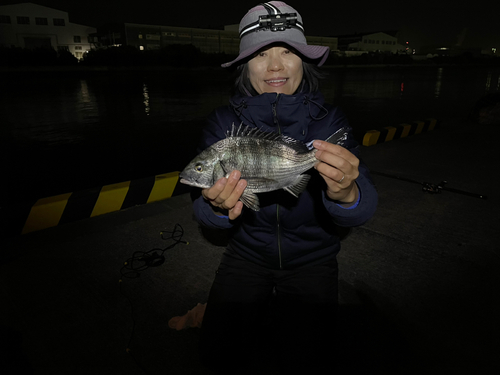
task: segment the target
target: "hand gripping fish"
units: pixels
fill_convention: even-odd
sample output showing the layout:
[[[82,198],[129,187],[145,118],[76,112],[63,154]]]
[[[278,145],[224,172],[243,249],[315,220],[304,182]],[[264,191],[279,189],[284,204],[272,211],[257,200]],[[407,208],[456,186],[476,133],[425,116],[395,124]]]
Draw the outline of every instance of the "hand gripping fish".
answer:
[[[282,189],[297,197],[304,191],[311,176],[303,173],[313,167],[319,161],[314,157],[317,150],[312,147],[312,142],[306,144],[287,136],[275,133],[262,131],[256,128],[240,125],[237,129],[233,124],[232,129],[227,131],[227,137],[210,146],[193,159],[180,174],[180,182],[192,186],[202,188],[211,188],[220,177],[228,177],[233,170],[240,170],[241,178],[247,180],[247,186],[240,199],[245,205],[255,211],[259,210],[259,200],[256,193],[267,192]],[[347,138],[347,128],[343,127],[326,139],[327,142],[342,145]]]

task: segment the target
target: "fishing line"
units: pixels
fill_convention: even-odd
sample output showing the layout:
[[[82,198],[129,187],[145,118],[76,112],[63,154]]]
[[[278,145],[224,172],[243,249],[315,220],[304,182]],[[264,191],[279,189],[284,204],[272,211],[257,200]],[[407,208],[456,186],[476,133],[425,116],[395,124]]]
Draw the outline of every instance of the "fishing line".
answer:
[[[370,171],[371,174],[396,179],[407,182],[418,184],[422,186],[422,191],[427,192],[433,194],[438,194],[443,191],[447,191],[486,200],[487,196],[480,194],[470,192],[453,188],[446,187],[447,181],[442,181],[438,184],[435,184],[427,182],[420,182],[416,180],[386,173],[374,171]]]
[[[172,240],[175,242],[164,248],[154,248],[148,251],[135,251],[132,256],[125,261],[124,264],[120,270],[121,277],[119,280],[119,292],[128,302],[130,306],[132,325],[130,336],[125,350],[133,359],[139,368],[147,375],[151,374],[140,362],[136,357],[130,348],[135,332],[136,322],[134,316],[134,307],[131,300],[123,291],[123,278],[140,278],[140,273],[152,267],[157,267],[162,265],[165,261],[164,253],[180,243],[189,245],[189,242],[181,240],[184,234],[184,230],[180,224],[175,224],[173,231],[161,231],[160,234],[162,240]]]

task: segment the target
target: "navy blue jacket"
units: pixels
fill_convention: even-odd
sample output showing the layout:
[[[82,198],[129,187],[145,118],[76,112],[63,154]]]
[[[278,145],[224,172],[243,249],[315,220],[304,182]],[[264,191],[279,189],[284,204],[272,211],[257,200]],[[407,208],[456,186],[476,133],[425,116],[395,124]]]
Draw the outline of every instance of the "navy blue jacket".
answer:
[[[335,259],[340,248],[339,227],[351,227],[361,225],[371,218],[376,208],[378,195],[365,166],[361,163],[359,176],[356,181],[360,192],[360,202],[353,208],[346,209],[327,198],[325,192],[326,184],[321,176],[313,169],[308,172],[312,177],[306,190],[297,198],[283,190],[259,194],[261,209],[255,212],[245,207],[241,216],[233,221],[214,214],[209,203],[200,197],[194,201],[194,212],[199,223],[207,227],[231,230],[228,248],[247,260],[271,269],[291,269],[307,265],[312,265]],[[291,95],[266,93],[252,97],[232,97],[229,106],[216,109],[208,118],[208,124],[203,131],[202,141],[199,151],[226,137],[226,132],[233,124],[237,125],[241,123],[267,131],[277,132],[305,142],[317,139],[324,140],[341,127],[349,127],[350,133],[347,141],[344,146],[357,156],[359,152],[357,142],[353,139],[351,129],[344,115],[338,108],[325,104],[321,93],[302,93]]]

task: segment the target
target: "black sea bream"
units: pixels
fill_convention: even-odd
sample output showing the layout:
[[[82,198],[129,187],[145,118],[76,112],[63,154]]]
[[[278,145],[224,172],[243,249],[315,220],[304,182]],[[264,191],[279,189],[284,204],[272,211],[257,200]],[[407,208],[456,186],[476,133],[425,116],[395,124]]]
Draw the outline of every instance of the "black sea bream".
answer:
[[[290,137],[274,133],[260,131],[260,129],[240,126],[236,128],[233,123],[232,130],[227,132],[227,137],[210,146],[193,159],[180,174],[180,182],[192,186],[202,188],[210,188],[220,177],[226,177],[234,170],[240,170],[241,178],[246,180],[248,184],[240,200],[247,206],[255,211],[259,211],[259,200],[255,193],[269,192],[274,190],[283,189],[297,197],[306,187],[311,175],[303,173],[313,167],[318,161],[315,157],[316,150],[312,146],[312,142],[307,145]],[[325,141],[341,145],[347,138],[347,128],[341,128]]]

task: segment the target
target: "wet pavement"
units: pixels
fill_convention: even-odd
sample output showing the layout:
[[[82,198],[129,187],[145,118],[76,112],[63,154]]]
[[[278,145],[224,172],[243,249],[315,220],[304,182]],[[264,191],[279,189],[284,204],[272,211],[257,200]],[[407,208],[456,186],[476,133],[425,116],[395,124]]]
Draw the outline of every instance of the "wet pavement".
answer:
[[[344,240],[339,258],[340,278],[340,349],[336,360],[341,374],[499,374],[500,324],[500,227],[497,154],[500,127],[443,122],[438,130],[363,148],[362,157],[372,171],[380,196],[379,206],[375,217],[362,227],[353,228]],[[199,329],[173,330],[167,326],[170,318],[184,313],[206,299],[224,244],[223,233],[203,233],[192,217],[189,195],[184,195],[0,241],[3,258],[1,266],[0,355],[2,374],[209,374],[198,362],[196,351]],[[129,275],[123,267],[132,256],[153,250],[166,259],[163,263]],[[449,189],[433,194],[422,190],[422,183],[440,184],[443,180]],[[304,317],[302,324],[321,324],[312,317]],[[176,234],[177,241],[168,237],[174,229]]]

